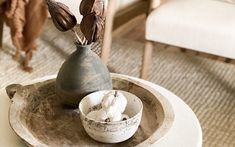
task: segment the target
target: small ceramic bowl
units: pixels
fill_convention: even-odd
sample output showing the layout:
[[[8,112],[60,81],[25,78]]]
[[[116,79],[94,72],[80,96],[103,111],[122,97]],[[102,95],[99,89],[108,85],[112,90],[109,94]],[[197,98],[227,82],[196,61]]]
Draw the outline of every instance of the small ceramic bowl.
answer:
[[[142,115],[143,107],[142,101],[136,96],[130,93],[123,91],[117,91],[123,93],[127,100],[127,105],[124,114],[127,114],[130,118],[126,120],[115,122],[103,122],[94,120],[87,117],[87,115],[91,110],[91,109],[100,104],[102,100],[104,95],[111,91],[109,90],[105,90],[107,91],[99,91],[88,95],[82,99],[79,105],[80,116],[82,123],[82,124],[85,129],[85,130],[90,137],[97,141],[105,143],[117,143],[122,142],[128,139],[134,135],[137,130],[141,120]]]

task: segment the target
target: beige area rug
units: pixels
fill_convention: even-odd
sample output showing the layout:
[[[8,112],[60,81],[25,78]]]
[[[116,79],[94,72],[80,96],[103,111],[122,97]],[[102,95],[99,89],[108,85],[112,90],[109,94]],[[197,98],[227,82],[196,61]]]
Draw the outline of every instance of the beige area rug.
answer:
[[[198,117],[203,130],[203,147],[235,147],[235,66],[233,65],[196,56],[175,52],[174,47],[167,47],[165,50],[164,45],[157,45],[153,57],[153,64],[148,81],[149,80],[166,88],[173,92],[180,97],[191,107]],[[0,49],[0,87],[3,87],[11,83],[17,83],[49,75],[56,74],[65,58],[74,50],[72,42],[73,38],[69,35],[63,35],[54,29],[50,22],[48,23],[38,42],[39,45],[38,50],[33,57],[32,64],[34,68],[34,72],[31,74],[26,73],[21,70],[17,62],[12,60],[11,56],[14,52],[8,33],[9,29],[5,29],[4,34],[4,44],[3,49]],[[128,40],[116,39],[114,41],[109,63],[109,66],[119,73],[125,74],[138,77],[141,63],[141,59],[144,45],[141,43]],[[94,47],[97,52],[99,50],[99,46],[95,45]]]
[[[0,47],[0,88],[4,87],[12,83],[17,83],[26,81],[45,76],[57,74],[58,71],[66,57],[74,51],[75,51],[74,39],[70,32],[66,33],[62,33],[56,30],[54,26],[50,20],[47,24],[44,29],[37,43],[38,45],[37,51],[34,54],[31,63],[34,69],[32,74],[23,71],[19,63],[23,61],[13,61],[12,57],[16,51],[11,42],[11,39],[9,35],[9,29],[6,27],[4,27],[4,32],[3,45],[2,50]],[[100,45],[97,43],[93,45],[93,50],[98,54],[100,54]]]

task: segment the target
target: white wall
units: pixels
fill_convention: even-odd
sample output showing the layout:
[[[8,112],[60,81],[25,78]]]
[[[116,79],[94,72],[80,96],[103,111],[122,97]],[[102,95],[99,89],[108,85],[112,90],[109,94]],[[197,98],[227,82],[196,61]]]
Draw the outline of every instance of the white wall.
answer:
[[[82,17],[79,12],[79,7],[81,0],[57,0],[55,1],[61,2],[68,6],[69,7],[71,12],[75,15],[78,21],[79,24],[81,20],[82,18]],[[123,8],[128,6],[133,3],[137,1],[140,1],[138,0],[117,0],[116,5],[117,5],[117,9]]]
[[[81,0],[57,0],[55,1],[61,2],[68,6],[69,7],[71,12],[76,16],[78,22],[79,24],[82,18],[82,16],[81,16],[79,11],[79,7]]]

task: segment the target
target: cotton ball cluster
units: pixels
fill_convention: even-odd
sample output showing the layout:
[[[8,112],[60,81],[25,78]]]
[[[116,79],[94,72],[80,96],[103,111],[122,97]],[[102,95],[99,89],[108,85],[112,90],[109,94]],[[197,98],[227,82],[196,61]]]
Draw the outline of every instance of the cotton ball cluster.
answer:
[[[107,108],[111,106],[115,107],[115,110],[116,108],[119,112],[123,113],[124,112],[127,105],[127,101],[125,97],[122,93],[115,91],[117,92],[110,92],[104,96],[104,97],[102,101],[102,108]]]
[[[114,92],[109,92],[108,94],[104,95],[103,99],[101,103],[102,108],[101,109],[96,111],[92,111],[89,113],[88,113],[87,117],[91,118],[95,120],[102,121],[111,121],[111,122],[115,121],[119,121],[124,120],[129,118],[130,117],[122,113],[124,112],[127,105],[127,101],[125,97],[122,93],[116,91]]]
[[[90,111],[92,112],[88,113],[87,117],[91,118],[98,121],[105,121],[107,119],[107,115],[105,111],[102,109],[95,111]]]

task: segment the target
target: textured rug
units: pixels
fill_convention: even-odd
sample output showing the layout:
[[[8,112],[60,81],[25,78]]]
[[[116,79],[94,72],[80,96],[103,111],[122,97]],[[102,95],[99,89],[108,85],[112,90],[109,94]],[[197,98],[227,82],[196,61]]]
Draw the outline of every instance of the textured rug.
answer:
[[[31,80],[37,78],[43,77],[44,76],[57,74],[57,73],[63,62],[68,56],[70,54],[76,49],[74,43],[73,44],[74,39],[70,32],[66,33],[62,33],[55,29],[55,28],[51,21],[48,22],[40,36],[37,43],[38,47],[36,52],[34,52],[33,58],[30,64],[34,68],[33,73],[28,73],[23,71],[20,63],[24,59],[20,59],[20,61],[14,61],[12,57],[15,53],[15,49],[11,43],[11,39],[9,35],[9,29],[6,27],[4,27],[4,31],[3,46],[0,50],[0,88],[10,84],[11,83],[15,83],[22,82],[26,80]],[[99,56],[101,52],[99,42],[93,45],[93,49]],[[24,56],[24,54],[21,55]]]
[[[148,80],[164,87],[173,92],[185,101],[192,109],[196,114],[201,124],[203,132],[203,147],[235,147],[235,65],[228,64],[196,56],[178,52],[175,47],[164,48],[164,46],[158,44],[154,50],[153,59],[153,63]],[[110,64],[115,70],[123,74],[134,76],[139,76],[139,72],[141,63],[142,50],[144,46],[142,43],[134,42],[127,40],[121,40],[115,42],[111,53]]]
[[[200,121],[203,131],[203,147],[235,147],[235,66],[233,65],[192,55],[176,52],[174,47],[157,44],[153,56],[153,63],[148,80],[160,85],[170,90],[180,97],[193,109]],[[17,62],[12,60],[11,56],[14,54],[14,48],[11,44],[8,28],[4,29],[4,45],[2,49],[0,49],[0,87],[3,87],[11,83],[17,83],[37,78],[48,75],[56,74],[62,63],[69,54],[74,51],[74,46],[72,42],[73,38],[68,34],[62,34],[55,30],[51,23],[48,23],[38,41],[39,47],[33,58],[32,63],[34,70],[31,74],[23,72]],[[114,40],[110,57],[109,66],[119,73],[125,74],[138,77],[140,69],[142,54],[144,45],[142,43],[121,39]],[[92,46],[99,55],[100,48],[98,44]]]

